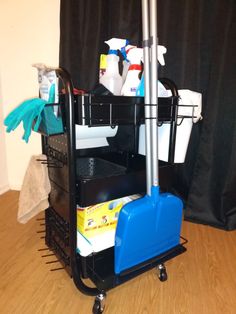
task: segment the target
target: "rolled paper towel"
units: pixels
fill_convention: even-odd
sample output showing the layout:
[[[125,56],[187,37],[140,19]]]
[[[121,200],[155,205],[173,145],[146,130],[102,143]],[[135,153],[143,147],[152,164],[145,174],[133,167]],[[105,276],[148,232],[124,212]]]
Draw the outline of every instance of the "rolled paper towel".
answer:
[[[118,126],[117,126],[113,128],[109,126],[93,127],[76,125],[76,149],[96,148],[99,147],[108,146],[109,144],[107,140],[107,137],[113,137],[116,135],[118,128]]]

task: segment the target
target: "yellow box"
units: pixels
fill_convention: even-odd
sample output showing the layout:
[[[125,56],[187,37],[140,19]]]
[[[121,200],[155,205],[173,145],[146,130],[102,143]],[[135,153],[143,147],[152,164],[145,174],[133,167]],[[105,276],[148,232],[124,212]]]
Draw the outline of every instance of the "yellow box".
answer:
[[[129,197],[122,198],[106,202],[83,208],[77,207],[77,228],[80,233],[87,237],[94,236],[105,231],[111,230],[116,228],[119,213],[123,205],[133,200]]]

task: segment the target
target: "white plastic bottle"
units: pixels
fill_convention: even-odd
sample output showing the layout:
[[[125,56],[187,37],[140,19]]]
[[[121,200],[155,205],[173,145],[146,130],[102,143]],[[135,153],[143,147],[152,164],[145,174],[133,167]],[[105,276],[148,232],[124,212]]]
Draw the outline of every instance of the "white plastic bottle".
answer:
[[[119,58],[117,55],[113,54],[109,54],[108,56],[107,54],[107,64],[106,71],[102,77],[100,79],[100,83],[104,85],[109,91],[115,95],[120,95],[121,90],[122,86],[122,78],[119,73],[118,62],[119,62]]]
[[[124,59],[123,62],[122,80],[124,85],[127,75],[130,64],[130,60],[129,62],[127,54],[129,53],[130,49],[136,48],[137,47],[133,45],[129,45],[129,43],[127,46],[122,48],[121,51],[122,54]]]
[[[158,61],[163,67],[165,64],[164,55],[167,51],[166,47],[162,46],[163,45],[158,45]],[[165,88],[163,84],[159,81],[158,82],[158,96],[161,97],[168,97],[168,92]],[[139,85],[136,90],[136,96],[144,96],[144,77],[143,74]]]
[[[140,83],[140,79],[139,75],[142,70],[141,61],[143,57],[143,49],[141,48],[132,47],[127,53],[127,57],[130,63],[130,64],[126,78],[126,79],[123,86],[121,91],[121,95],[128,96],[134,96],[136,95],[136,91]]]
[[[122,78],[120,74],[119,73],[119,59],[117,50],[119,50],[123,47],[127,45],[127,41],[124,39],[113,38],[105,42],[106,43],[108,44],[110,48],[106,59],[106,70],[104,74],[100,79],[100,83],[106,87],[109,91],[115,95],[119,95],[121,94],[122,82]]]

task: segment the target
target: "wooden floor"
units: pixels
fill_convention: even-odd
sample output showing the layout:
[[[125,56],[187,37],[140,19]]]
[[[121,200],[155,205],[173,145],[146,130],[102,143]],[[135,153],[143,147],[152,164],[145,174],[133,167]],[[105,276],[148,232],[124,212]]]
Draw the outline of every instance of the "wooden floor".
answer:
[[[236,232],[227,232],[206,226],[184,222],[182,234],[189,240],[187,252],[166,263],[169,278],[167,282],[162,283],[157,279],[156,270],[154,269],[108,292],[105,313],[110,314],[131,313],[138,314],[182,314],[186,313],[195,314],[215,314],[236,313]],[[44,241],[36,231],[44,229],[34,218],[24,226],[16,222],[18,192],[10,191],[0,196],[0,241],[1,245],[0,260],[0,313],[7,314],[17,313],[22,314],[48,313],[55,314],[90,314],[94,298],[83,295],[78,291],[73,282],[64,270],[53,272],[49,271],[53,264],[45,264],[45,261],[53,260],[53,257],[45,259],[41,257],[43,253],[37,250],[44,247]]]

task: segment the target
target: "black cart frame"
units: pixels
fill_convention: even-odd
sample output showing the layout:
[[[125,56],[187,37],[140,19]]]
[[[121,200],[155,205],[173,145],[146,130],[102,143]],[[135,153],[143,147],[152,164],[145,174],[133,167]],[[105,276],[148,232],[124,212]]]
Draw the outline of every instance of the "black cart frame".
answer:
[[[118,275],[114,273],[114,247],[86,257],[81,256],[77,250],[77,204],[83,207],[137,193],[145,193],[146,188],[145,169],[145,157],[138,154],[138,132],[140,124],[144,123],[144,101],[142,97],[105,96],[88,94],[78,95],[73,95],[73,84],[69,74],[65,69],[57,68],[56,73],[63,85],[64,93],[60,95],[58,104],[48,104],[48,106],[58,106],[63,129],[59,134],[49,134],[41,125],[40,132],[42,136],[42,151],[47,157],[49,176],[51,185],[50,206],[45,212],[46,226],[46,245],[55,252],[61,262],[73,279],[76,286],[82,293],[99,297],[112,288],[155,266],[164,267],[164,262],[182,253],[187,249],[183,246],[187,241],[164,253]],[[159,167],[160,185],[161,189],[166,190],[171,189],[172,170],[174,159],[177,118],[187,118],[178,116],[179,97],[177,89],[174,83],[168,79],[161,79],[162,83],[170,88],[173,96],[166,98],[159,98],[158,105],[158,124],[170,123],[169,163],[160,163]],[[111,142],[110,148],[101,148],[76,150],[75,124],[91,126],[128,126],[132,131],[133,136],[130,146],[122,151],[122,143]],[[99,173],[90,177],[79,170],[82,163],[98,163],[102,160],[106,165],[108,174],[104,175]],[[83,278],[90,278],[95,285],[94,289],[83,283]],[[115,166],[110,170],[111,165]]]

